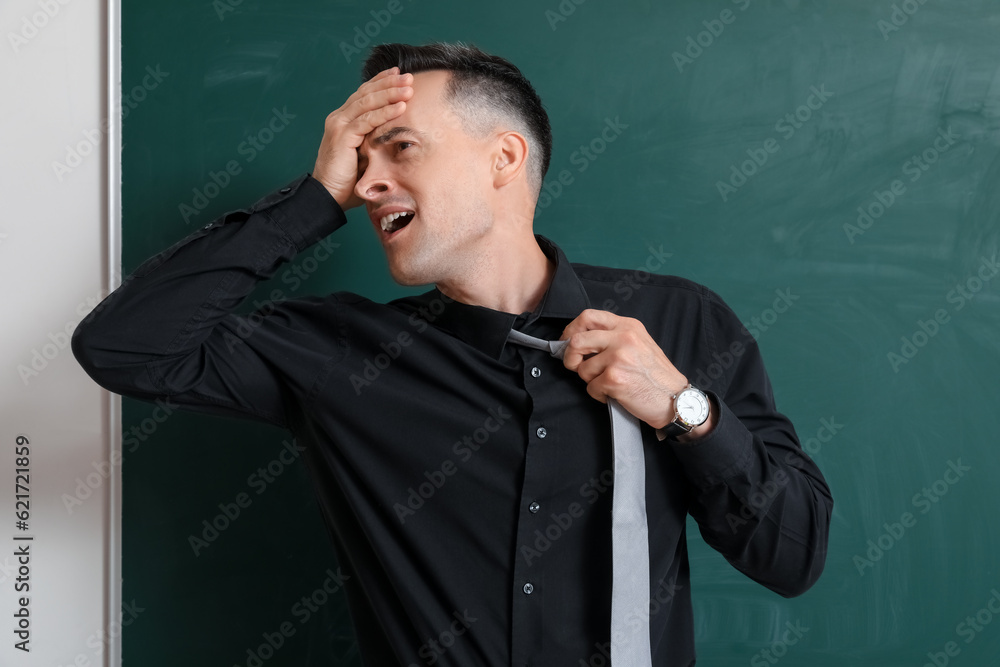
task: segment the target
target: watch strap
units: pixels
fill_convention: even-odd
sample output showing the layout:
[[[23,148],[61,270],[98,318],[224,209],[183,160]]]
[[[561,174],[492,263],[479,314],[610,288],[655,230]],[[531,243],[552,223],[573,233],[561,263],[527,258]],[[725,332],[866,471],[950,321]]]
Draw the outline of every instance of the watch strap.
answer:
[[[681,423],[675,416],[675,421],[668,424],[660,430],[668,437],[675,437],[684,434],[689,433],[692,429]]]

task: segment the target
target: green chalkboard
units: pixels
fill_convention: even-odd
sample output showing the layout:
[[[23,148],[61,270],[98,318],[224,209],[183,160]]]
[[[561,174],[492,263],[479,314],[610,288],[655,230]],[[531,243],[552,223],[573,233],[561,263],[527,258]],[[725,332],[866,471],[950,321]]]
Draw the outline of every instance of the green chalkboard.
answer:
[[[534,83],[550,114],[556,144],[535,228],[561,245],[572,262],[641,268],[652,249],[671,254],[663,273],[685,276],[717,290],[756,333],[779,401],[830,482],[836,502],[826,573],[807,595],[786,601],[743,577],[689,530],[699,665],[1000,665],[1000,606],[997,379],[1000,375],[1000,276],[996,275],[1000,202],[1000,5],[990,0],[723,0],[703,1],[511,0],[507,2],[294,0],[122,0],[124,272],[227,210],[243,207],[312,168],[325,117],[356,88],[368,42],[466,41],[514,60]],[[281,430],[124,401],[124,598],[145,609],[124,633],[124,660],[133,665],[255,665],[360,665],[350,620],[339,592],[304,613],[301,600],[320,590],[336,563],[302,468]],[[280,289],[286,297],[349,290],[382,301],[425,289],[395,286],[368,223],[339,229],[330,261],[320,261],[308,251],[259,293]],[[296,631],[269,657],[268,639],[287,621]]]

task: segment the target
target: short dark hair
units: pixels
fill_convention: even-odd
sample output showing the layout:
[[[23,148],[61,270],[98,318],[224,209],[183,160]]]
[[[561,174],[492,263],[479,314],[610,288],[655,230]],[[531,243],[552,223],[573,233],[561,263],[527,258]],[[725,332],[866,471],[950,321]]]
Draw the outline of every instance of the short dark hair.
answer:
[[[514,129],[521,131],[529,143],[528,179],[535,187],[537,196],[549,166],[552,147],[551,130],[547,114],[535,89],[516,66],[502,57],[485,53],[476,47],[459,43],[435,43],[419,46],[395,43],[375,46],[363,66],[362,81],[368,81],[383,70],[398,66],[400,73],[415,73],[432,70],[449,70],[451,75],[445,94],[447,100],[456,107],[467,131],[477,136],[494,129],[498,118],[506,119]]]

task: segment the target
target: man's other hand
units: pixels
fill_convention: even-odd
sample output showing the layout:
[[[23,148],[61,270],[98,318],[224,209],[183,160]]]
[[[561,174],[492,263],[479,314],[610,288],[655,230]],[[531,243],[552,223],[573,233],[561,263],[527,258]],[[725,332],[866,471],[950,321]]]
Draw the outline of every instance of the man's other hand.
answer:
[[[608,396],[615,399],[630,413],[656,429],[665,427],[674,417],[674,404],[672,397],[688,385],[688,380],[671,362],[638,319],[618,316],[607,311],[586,309],[565,328],[559,339],[570,340],[564,351],[564,365],[570,370],[577,372],[587,384],[587,391],[594,398],[606,404]],[[715,420],[714,414],[707,422],[685,436],[684,440],[700,437],[711,430]]]

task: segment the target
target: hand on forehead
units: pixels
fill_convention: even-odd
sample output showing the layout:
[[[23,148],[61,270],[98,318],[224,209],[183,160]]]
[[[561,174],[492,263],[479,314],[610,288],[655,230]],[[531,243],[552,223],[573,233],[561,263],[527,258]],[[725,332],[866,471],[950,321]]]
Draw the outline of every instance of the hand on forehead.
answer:
[[[445,93],[451,74],[445,70],[431,70],[413,74],[413,95],[406,103],[402,114],[375,128],[365,139],[366,148],[371,147],[373,140],[398,127],[406,127],[427,137],[440,137],[441,132],[447,129],[462,129],[461,119],[454,110],[451,104],[445,100]]]

